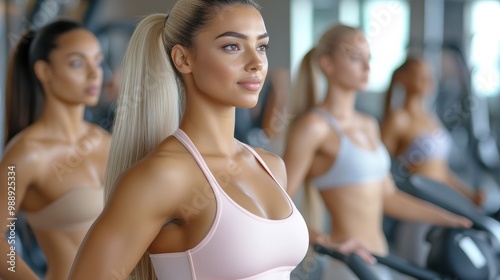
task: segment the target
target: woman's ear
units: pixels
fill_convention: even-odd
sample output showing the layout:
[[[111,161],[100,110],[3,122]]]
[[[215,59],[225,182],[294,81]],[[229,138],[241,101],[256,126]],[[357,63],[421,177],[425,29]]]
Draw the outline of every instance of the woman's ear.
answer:
[[[37,79],[43,84],[49,81],[51,76],[49,64],[45,61],[41,60],[39,60],[35,62],[34,67],[34,72]]]
[[[190,59],[190,53],[188,49],[183,46],[179,45],[175,45],[172,49],[171,54],[171,56],[174,66],[180,73],[187,74],[192,72],[192,67]]]
[[[319,59],[319,64],[320,68],[326,75],[330,75],[333,74],[335,68],[333,64],[332,59],[330,55],[321,55]]]

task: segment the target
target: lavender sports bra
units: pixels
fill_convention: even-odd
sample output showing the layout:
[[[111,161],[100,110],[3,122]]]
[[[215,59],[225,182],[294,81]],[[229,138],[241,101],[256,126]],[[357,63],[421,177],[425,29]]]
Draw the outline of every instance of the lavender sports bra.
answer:
[[[314,184],[318,189],[323,190],[334,188],[338,188],[350,185],[357,185],[373,181],[377,181],[381,180],[387,176],[390,170],[391,163],[389,154],[385,146],[380,141],[376,150],[372,151],[360,148],[353,143],[345,134],[343,134],[341,128],[333,117],[325,111],[319,108],[314,108],[313,111],[324,117],[340,138],[340,145],[336,160],[328,170],[323,174],[314,179]]]
[[[305,222],[291,199],[287,196],[292,212],[287,218],[279,220],[272,220],[260,217],[243,208],[234,201],[222,190],[198,151],[187,135],[180,129],[173,134],[186,148],[193,156],[207,179],[215,195],[217,206],[214,222],[206,237],[195,247],[184,252],[156,254],[150,254],[151,259],[158,279],[201,280],[234,280],[238,279],[267,280],[279,280],[290,279],[290,273],[300,262],[305,256],[308,246],[308,234]],[[248,146],[244,145],[255,157],[266,171],[276,182],[280,186],[264,162],[256,152]]]
[[[406,167],[419,165],[427,161],[438,160],[442,160],[447,161],[453,145],[452,139],[450,134],[445,128],[439,128],[422,134],[415,139],[402,154],[398,156],[399,162],[407,166]]]

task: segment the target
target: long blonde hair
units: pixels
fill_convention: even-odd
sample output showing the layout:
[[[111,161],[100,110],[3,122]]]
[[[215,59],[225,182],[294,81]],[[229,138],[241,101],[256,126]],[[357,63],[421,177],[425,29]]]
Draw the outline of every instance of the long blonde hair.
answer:
[[[319,59],[325,55],[331,55],[337,51],[344,51],[348,50],[346,41],[346,37],[352,35],[363,35],[360,29],[346,25],[338,24],[325,31],[319,40],[317,46],[311,49],[302,59],[293,89],[290,107],[291,113],[296,119],[316,106],[321,102],[321,95],[319,90],[322,77],[322,72],[319,63]],[[321,208],[320,197],[310,180],[306,179],[303,183],[305,189],[303,211],[305,218],[312,227],[320,229],[323,221]]]
[[[155,14],[145,17],[138,25],[131,38],[124,58],[122,74],[123,78],[120,93],[118,98],[115,121],[113,125],[111,147],[105,178],[105,200],[107,201],[116,180],[123,172],[145,156],[166,137],[170,135],[178,128],[181,115],[181,94],[184,90],[183,82],[178,71],[174,68],[170,56],[173,47],[178,44],[188,48],[194,48],[194,39],[198,31],[209,23],[219,10],[225,6],[238,4],[249,5],[258,9],[258,5],[251,0],[179,0],[168,14]],[[157,279],[146,251],[131,275],[132,279],[150,280]]]

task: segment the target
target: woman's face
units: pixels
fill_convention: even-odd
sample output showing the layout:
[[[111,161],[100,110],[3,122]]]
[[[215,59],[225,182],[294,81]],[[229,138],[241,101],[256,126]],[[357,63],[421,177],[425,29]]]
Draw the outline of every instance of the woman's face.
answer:
[[[368,43],[365,37],[361,32],[357,32],[357,33],[346,36],[343,41],[339,44],[330,57],[330,67],[325,73],[330,82],[342,88],[347,90],[362,91],[366,89],[368,85],[370,68],[369,62],[370,60],[370,51]]]
[[[418,61],[411,63],[406,71],[404,79],[404,83],[406,88],[406,91],[411,94],[416,94],[421,95],[430,94],[433,89],[433,82],[430,68],[427,64],[423,62]]]
[[[261,90],[268,71],[268,64],[266,51],[269,40],[265,25],[260,12],[252,7],[241,5],[233,5],[218,11],[211,22],[197,33],[194,43],[193,57],[191,63],[191,73],[197,90],[203,94],[209,99],[223,104],[243,108],[254,107],[258,100],[258,96]]]
[[[101,90],[103,74],[101,64],[103,57],[99,43],[96,37],[88,31],[83,29],[75,29],[60,36],[56,42],[56,48],[52,50],[49,56],[49,62],[45,63],[44,72],[44,77],[42,83],[45,93],[64,103],[71,105],[78,105],[83,104],[87,106],[92,106],[97,104]]]

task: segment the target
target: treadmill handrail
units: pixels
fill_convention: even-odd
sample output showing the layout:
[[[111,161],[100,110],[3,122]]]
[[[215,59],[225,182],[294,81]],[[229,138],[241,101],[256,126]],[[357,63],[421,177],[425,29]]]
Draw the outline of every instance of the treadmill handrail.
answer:
[[[385,257],[375,255],[375,257],[379,263],[391,268],[406,275],[422,280],[441,280],[450,279],[445,276],[439,274],[433,271],[423,268],[417,266],[401,258],[391,255],[383,256]]]
[[[376,276],[374,272],[369,268],[370,264],[367,264],[359,255],[355,254],[346,255],[342,253],[331,248],[328,248],[318,244],[314,244],[314,250],[319,253],[327,255],[346,264],[357,277],[361,280],[380,280],[380,278]]]

